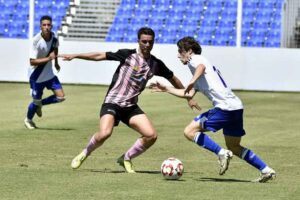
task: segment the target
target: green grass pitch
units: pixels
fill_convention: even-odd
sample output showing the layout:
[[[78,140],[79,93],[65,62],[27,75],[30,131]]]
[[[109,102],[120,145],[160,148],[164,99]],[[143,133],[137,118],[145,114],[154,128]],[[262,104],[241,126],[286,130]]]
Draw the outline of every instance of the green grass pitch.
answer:
[[[243,101],[245,109],[244,123],[247,134],[242,140],[242,144],[251,149],[277,171],[277,178],[265,184],[250,183],[250,181],[258,177],[258,171],[235,156],[225,176],[218,176],[217,157],[185,139],[183,135],[183,129],[198,113],[189,109],[185,100],[177,98],[167,94],[151,93],[147,88],[140,97],[139,104],[152,120],[159,135],[156,144],[141,156],[133,160],[136,170],[140,173],[134,174],[126,174],[114,161],[131,146],[139,135],[122,124],[114,130],[112,137],[108,139],[104,145],[93,153],[78,170],[72,170],[70,166],[71,160],[84,148],[92,134],[98,129],[100,107],[107,89],[103,86],[64,85],[67,100],[61,104],[52,105],[43,107],[43,118],[34,118],[39,129],[31,131],[25,128],[23,123],[30,98],[28,84],[16,83],[0,83],[0,199],[44,200],[65,199],[75,200],[80,199],[127,200],[166,200],[170,199],[203,200],[215,199],[230,200],[234,199],[255,200],[300,199],[300,93],[254,92],[237,91],[236,93]],[[160,173],[160,166],[163,160],[172,156],[179,158],[184,164],[185,171],[180,181],[165,181]],[[211,107],[210,103],[201,95],[197,93],[196,98],[204,112]],[[221,132],[208,134],[225,148],[223,136]],[[45,96],[51,93],[45,92]]]

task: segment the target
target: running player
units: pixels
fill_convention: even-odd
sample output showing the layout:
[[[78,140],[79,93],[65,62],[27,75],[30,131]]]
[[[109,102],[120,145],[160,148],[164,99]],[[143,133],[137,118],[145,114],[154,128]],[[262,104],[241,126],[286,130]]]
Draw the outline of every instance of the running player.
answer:
[[[94,150],[102,145],[111,135],[115,126],[121,121],[131,128],[140,133],[141,137],[136,140],[132,147],[116,161],[129,173],[135,173],[131,160],[144,152],[154,144],[157,138],[157,133],[150,120],[137,104],[139,95],[144,89],[149,79],[155,75],[165,77],[175,88],[184,88],[180,81],[166,66],[163,62],[151,54],[155,37],[154,30],[144,27],[138,30],[138,49],[121,49],[116,52],[98,52],[92,53],[70,54],[58,55],[64,58],[64,60],[81,59],[98,61],[107,60],[119,61],[120,63],[114,75],[100,112],[100,130],[93,135],[86,147],[83,151],[72,160],[71,167],[75,169],[79,168],[83,162]],[[198,108],[197,103],[190,98],[189,103],[190,107],[194,107]]]
[[[58,79],[54,74],[52,67],[52,60],[56,61],[55,62],[55,67],[59,72],[60,68],[57,58],[58,48],[58,41],[53,32],[51,32],[52,26],[52,18],[49,16],[42,16],[40,20],[40,26],[41,32],[34,36],[31,48],[30,55],[29,82],[30,80],[31,95],[34,101],[30,103],[28,107],[27,116],[24,121],[25,126],[29,129],[33,129],[37,128],[33,120],[35,113],[40,117],[42,117],[42,106],[61,102],[65,100],[64,96],[64,92],[61,84]],[[53,91],[53,95],[43,99],[42,98],[44,88],[46,88]]]
[[[167,92],[178,97],[187,98],[192,98],[196,93],[198,91],[202,92],[212,103],[214,107],[208,111],[197,116],[184,130],[184,134],[187,139],[210,151],[215,153],[219,158],[220,167],[219,174],[223,175],[228,168],[230,160],[234,154],[247,162],[251,165],[260,170],[261,174],[259,178],[254,181],[259,182],[265,182],[271,179],[275,178],[276,174],[274,170],[267,165],[264,161],[251,150],[240,145],[241,139],[245,134],[243,127],[243,106],[241,101],[231,90],[221,75],[219,70],[214,66],[203,56],[201,54],[202,49],[198,42],[193,37],[184,37],[178,41],[178,57],[185,66],[187,64],[193,76],[186,89],[177,89],[172,87],[168,87],[158,83],[151,84],[152,91],[163,92]],[[223,128],[223,133],[228,150],[224,149],[203,132],[210,131],[215,132]]]

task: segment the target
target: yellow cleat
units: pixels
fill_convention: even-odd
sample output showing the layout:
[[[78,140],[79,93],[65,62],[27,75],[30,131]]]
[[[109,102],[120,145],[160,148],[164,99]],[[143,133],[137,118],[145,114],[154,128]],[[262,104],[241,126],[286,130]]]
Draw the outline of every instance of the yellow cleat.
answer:
[[[131,161],[132,160],[124,160],[124,155],[123,155],[117,159],[117,163],[124,168],[127,173],[136,173],[133,167],[133,165]]]
[[[84,152],[83,150],[82,152],[73,159],[71,165],[72,168],[75,169],[79,168],[84,161],[87,157],[87,156]]]

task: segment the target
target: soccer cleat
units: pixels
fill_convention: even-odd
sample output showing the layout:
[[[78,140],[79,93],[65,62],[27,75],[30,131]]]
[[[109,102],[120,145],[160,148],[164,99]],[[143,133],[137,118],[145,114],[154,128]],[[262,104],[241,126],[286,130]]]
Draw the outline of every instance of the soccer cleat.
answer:
[[[124,168],[127,173],[136,173],[133,167],[133,165],[131,161],[132,160],[124,160],[124,154],[117,159],[117,163]]]
[[[79,168],[84,161],[88,156],[83,152],[85,151],[83,151],[75,157],[72,161],[71,166],[74,170],[75,169]]]
[[[24,119],[24,124],[26,128],[31,129],[29,130],[36,129],[37,128],[34,122],[31,120],[27,118]]]
[[[36,113],[38,117],[42,117],[42,106],[38,106],[36,112]]]
[[[260,177],[254,180],[253,182],[265,183],[266,182],[269,180],[275,179],[276,177],[276,173],[272,168],[269,172],[265,173],[261,173]]]
[[[233,155],[233,153],[229,150],[225,150],[225,154],[220,156],[219,155],[219,159],[218,161],[220,165],[219,174],[220,175],[224,175],[227,170],[229,166],[230,160],[232,159]]]

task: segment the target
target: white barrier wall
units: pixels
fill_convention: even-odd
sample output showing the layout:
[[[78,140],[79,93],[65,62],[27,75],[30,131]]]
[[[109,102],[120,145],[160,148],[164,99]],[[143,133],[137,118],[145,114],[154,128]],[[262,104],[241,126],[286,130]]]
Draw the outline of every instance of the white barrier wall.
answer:
[[[300,55],[300,49],[283,49],[261,48],[246,48],[224,47],[217,47],[203,46],[203,54],[221,71],[224,78],[233,89],[250,90],[283,91],[300,91]],[[59,60],[60,64],[62,68],[58,75],[62,83],[100,84],[109,85],[113,73],[118,66],[118,62],[108,61],[96,62],[92,61],[74,60],[70,62]],[[29,40],[7,39],[0,39],[0,81],[27,81],[27,68],[29,64]],[[154,55],[162,59],[171,70],[181,79],[184,84],[187,84],[191,76],[187,67],[181,64],[177,56],[177,50],[176,45],[165,45],[155,44],[153,51]],[[116,43],[82,42],[60,41],[60,53],[90,52],[95,51],[115,51],[120,48],[136,48],[137,44]]]

